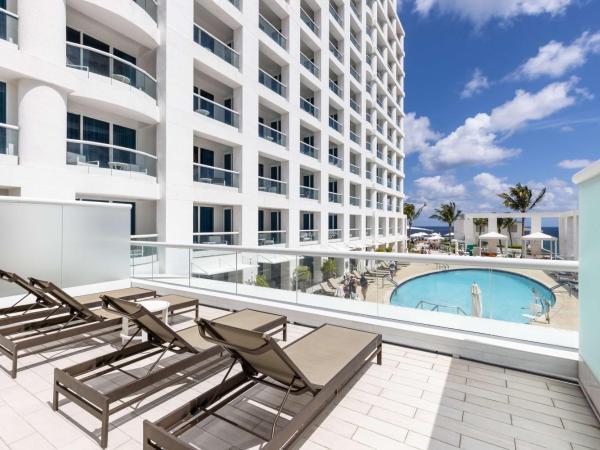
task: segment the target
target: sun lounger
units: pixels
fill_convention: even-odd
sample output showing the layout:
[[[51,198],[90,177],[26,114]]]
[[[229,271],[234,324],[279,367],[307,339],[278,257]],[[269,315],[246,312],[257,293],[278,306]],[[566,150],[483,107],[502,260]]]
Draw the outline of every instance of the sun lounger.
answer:
[[[42,294],[33,289],[27,280],[21,277],[17,274],[0,270],[0,280],[15,284],[25,290],[27,293],[10,306],[0,308],[0,315],[5,317],[11,314],[28,312],[34,309],[53,307],[57,306],[56,304],[48,299]],[[24,303],[23,302],[29,295],[33,296],[34,302]]]
[[[329,278],[327,281],[327,282],[334,290],[338,288],[343,281],[343,277],[339,277],[335,278]]]
[[[320,288],[320,292],[326,295],[329,295],[334,296],[336,292],[335,289],[331,288],[328,283],[324,282],[323,282],[319,284]]]
[[[212,416],[219,420],[224,420],[267,442],[262,448],[272,450],[290,446],[360,370],[365,365],[377,356],[377,363],[381,364],[382,336],[375,334],[326,324],[308,334],[283,349],[267,336],[222,324],[201,320],[200,324],[207,340],[217,343],[229,351],[236,361],[241,363],[241,372],[229,377],[231,371],[227,372],[221,384],[194,399],[156,422],[144,421],[144,432],[143,443],[145,449],[191,450],[195,447],[179,436]],[[224,417],[217,411],[244,394],[259,383],[286,392],[283,401],[279,406],[272,427],[270,436],[262,436],[255,431],[247,428],[233,418]],[[308,404],[304,405],[300,412],[276,432],[277,424],[289,394],[298,395],[308,393],[313,396]]]
[[[63,395],[102,421],[100,443],[104,449],[108,442],[108,428],[110,415],[117,412],[167,388],[176,385],[178,381],[195,375],[200,365],[213,358],[210,367],[228,358],[218,358],[224,354],[222,348],[203,337],[196,323],[189,327],[175,332],[139,304],[124,301],[106,296],[104,299],[109,310],[113,313],[126,316],[148,334],[149,340],[132,345],[128,342],[119,350],[64,369],[55,369],[53,397],[53,408],[57,411],[59,395]],[[282,330],[284,341],[287,337],[287,318],[283,316],[247,309],[215,319],[215,323],[261,332],[268,332],[270,336]],[[158,364],[168,351],[186,356],[170,364]],[[119,384],[111,383],[111,375],[125,376],[128,380]],[[93,382],[99,383],[103,389],[99,389]],[[102,384],[103,377],[108,379]]]

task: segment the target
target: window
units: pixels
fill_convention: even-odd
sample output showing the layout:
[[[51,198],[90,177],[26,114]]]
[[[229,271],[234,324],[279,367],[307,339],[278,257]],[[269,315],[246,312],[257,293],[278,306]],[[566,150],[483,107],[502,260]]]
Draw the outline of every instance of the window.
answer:
[[[328,221],[329,229],[332,230],[337,230],[338,228],[338,216],[334,214],[330,214],[328,217]]]
[[[304,213],[302,217],[303,221],[303,224],[302,229],[305,230],[310,230],[314,229],[314,214],[312,213]]]

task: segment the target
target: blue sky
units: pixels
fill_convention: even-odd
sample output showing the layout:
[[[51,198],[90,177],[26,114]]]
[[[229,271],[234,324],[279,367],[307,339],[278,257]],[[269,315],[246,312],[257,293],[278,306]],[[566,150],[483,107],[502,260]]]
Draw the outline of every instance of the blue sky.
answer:
[[[548,193],[540,208],[548,210],[577,209],[576,189],[571,182],[572,175],[589,162],[600,158],[600,0],[400,0],[399,14],[406,32],[405,49],[405,110],[406,192],[409,202],[427,202],[429,206],[423,216],[429,216],[431,208],[445,201],[455,201],[463,211],[504,210],[495,194],[518,182],[522,182],[537,190],[546,185]],[[419,223],[434,223],[424,217]]]

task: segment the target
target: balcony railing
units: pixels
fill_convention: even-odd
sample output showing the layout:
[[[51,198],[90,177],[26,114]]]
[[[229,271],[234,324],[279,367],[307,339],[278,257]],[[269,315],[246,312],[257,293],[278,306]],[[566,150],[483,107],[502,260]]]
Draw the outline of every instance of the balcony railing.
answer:
[[[338,12],[335,6],[330,2],[329,6],[329,10],[331,14],[338,24],[343,27],[344,23],[343,19],[339,13]]]
[[[343,96],[342,89],[337,83],[330,79],[329,82],[329,87],[331,91],[335,93],[338,97],[342,98]]]
[[[273,25],[263,16],[259,14],[259,28],[275,41],[278,45],[287,50],[287,38]]]
[[[106,52],[84,45],[67,42],[66,49],[66,56],[67,66],[76,69],[99,75],[107,77],[111,79],[131,86],[144,92],[155,100],[156,98],[156,79],[142,69],[128,61]]]
[[[314,104],[302,97],[300,97],[300,108],[317,118],[321,117],[320,116],[319,108],[317,108]]]
[[[287,97],[287,89],[285,85],[275,78],[270,75],[262,69],[259,69],[259,82],[274,92],[285,98]]]
[[[376,204],[377,209],[382,210],[383,210],[383,202],[378,201]]]
[[[350,205],[360,207],[361,201],[360,197],[352,196],[349,197],[350,201]]]
[[[258,179],[258,187],[259,191],[284,195],[287,193],[287,183],[280,180],[273,179],[259,176]]]
[[[378,230],[378,235],[380,236],[384,236],[385,234],[385,228],[383,227],[379,227]]]
[[[286,238],[287,234],[287,230],[272,230],[268,231],[258,231],[258,246],[270,245],[274,245],[285,244],[287,240]]]
[[[377,177],[376,175],[376,182],[379,184],[384,185],[383,178],[383,177],[378,175]]]
[[[18,15],[15,14],[5,9],[0,8],[0,39],[16,44],[18,44]]]
[[[133,0],[134,2],[135,3],[139,5],[156,23],[157,20],[157,16],[158,4],[157,0]]]
[[[197,25],[194,25],[194,41],[220,58],[237,68],[239,68],[239,54],[212,34]]]
[[[318,25],[317,24],[308,14],[303,8],[300,8],[300,16],[303,22],[318,36],[320,35],[320,30]]]
[[[300,141],[300,152],[303,154],[311,157],[317,159],[319,158],[319,153],[317,148],[307,143],[302,141],[301,143]]]
[[[350,163],[350,172],[356,175],[359,175],[360,177],[360,168],[359,166],[352,163]]]
[[[360,228],[351,228],[350,230],[349,237],[352,239],[356,239],[360,238]]]
[[[383,125],[381,124],[377,124],[377,128],[376,126],[378,132],[382,134],[383,134],[384,130],[383,132]]]
[[[350,66],[350,72],[354,79],[358,81],[359,82],[361,81],[361,77],[360,74],[357,69],[352,66]]]
[[[389,179],[387,181],[387,186],[388,188],[392,188],[393,184],[392,185],[392,181],[393,180]]]
[[[361,46],[359,41],[357,37],[355,35],[351,34],[350,35],[350,40],[357,50],[361,51]]]
[[[387,164],[391,166],[393,166],[392,159],[393,158],[389,157],[387,159]]]
[[[373,232],[372,234],[372,229],[371,227],[367,227],[366,226],[365,231],[366,236],[372,236]]]
[[[196,94],[193,94],[193,103],[194,111],[205,116],[236,128],[239,128],[239,113],[214,101]]]
[[[301,65],[311,72],[314,76],[318,78],[320,73],[318,68],[314,63],[314,62],[301,52],[300,55],[300,61]]]
[[[377,150],[376,154],[379,159],[383,160],[383,154],[382,150],[378,149]]]
[[[328,201],[331,203],[341,204],[342,202],[342,198],[343,198],[342,194],[333,192],[329,192],[328,195]]]
[[[274,143],[286,147],[286,135],[280,131],[261,123],[259,123],[259,127],[258,131],[259,137],[263,138]]]
[[[193,232],[193,240],[195,244],[204,244],[227,245],[239,245],[239,232]]]
[[[360,107],[359,103],[355,100],[354,99],[350,99],[350,105],[353,110],[360,114]]]
[[[337,58],[339,62],[343,63],[343,56],[342,54],[334,43],[330,41],[329,44],[329,48],[333,55]]]
[[[360,144],[360,135],[357,133],[351,130],[350,133],[350,139],[357,144]]]
[[[156,165],[157,157],[148,153],[129,148],[99,142],[71,139],[67,139],[66,164],[86,167],[89,169],[97,168],[110,169],[115,171],[145,174],[151,176],[156,176]]]
[[[351,0],[350,5],[351,9],[357,17],[358,18],[360,19],[360,14],[357,5],[353,2]]]
[[[343,169],[343,159],[339,158],[339,157],[334,155],[330,153],[328,156],[328,158],[329,164],[330,164],[337,167],[341,169]]]
[[[4,124],[6,123],[0,123],[0,154],[8,155],[13,156],[18,156],[18,141],[19,127],[14,125]]]
[[[318,200],[319,194],[319,190],[315,188],[301,185],[299,188],[300,196],[302,198],[317,200]]]
[[[367,169],[365,172],[365,175],[368,180],[371,180],[372,178],[372,171]]]
[[[387,206],[387,210],[391,212],[392,210],[393,212],[393,205],[390,203],[388,203]]]
[[[316,229],[310,230],[306,229],[304,230],[300,230],[299,234],[299,238],[301,243],[309,242],[313,242],[318,240],[319,233]]]
[[[193,177],[194,181],[204,183],[222,186],[235,187],[239,187],[239,172],[198,163],[194,163],[193,168]]]
[[[328,239],[331,240],[338,240],[342,239],[342,230],[340,229],[329,229],[328,232]]]
[[[233,5],[239,10],[240,8],[240,0],[229,0],[229,2]]]
[[[330,115],[329,120],[329,126],[334,129],[340,133],[343,133],[343,128],[342,124],[332,117]]]
[[[372,144],[370,140],[369,139],[366,143],[366,149],[370,152],[372,152]]]

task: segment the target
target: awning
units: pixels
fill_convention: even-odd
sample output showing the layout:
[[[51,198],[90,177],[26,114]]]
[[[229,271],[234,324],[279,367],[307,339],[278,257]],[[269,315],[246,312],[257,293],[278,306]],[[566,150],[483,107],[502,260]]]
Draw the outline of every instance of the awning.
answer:
[[[488,240],[492,239],[499,240],[505,240],[509,238],[505,235],[495,232],[490,232],[479,236],[480,241],[481,240]]]
[[[556,237],[540,232],[535,232],[537,233],[533,233],[526,235],[522,236],[521,240],[535,241],[554,240],[558,239]]]

